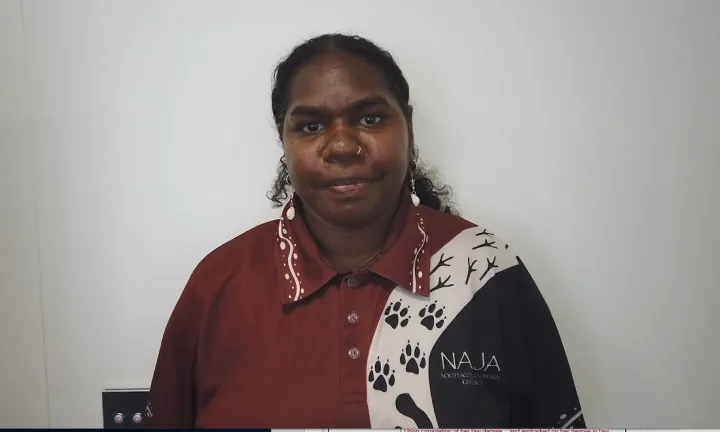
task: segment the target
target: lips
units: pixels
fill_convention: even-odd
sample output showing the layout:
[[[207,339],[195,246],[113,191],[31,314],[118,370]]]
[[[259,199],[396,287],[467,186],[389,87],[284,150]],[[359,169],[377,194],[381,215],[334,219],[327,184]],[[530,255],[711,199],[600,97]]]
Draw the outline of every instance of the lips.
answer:
[[[322,183],[322,186],[327,187],[333,187],[364,184],[375,182],[379,178],[368,176],[348,176],[344,177],[326,181]]]
[[[355,184],[339,185],[330,186],[330,190],[334,192],[349,195],[358,193],[362,191],[368,183],[353,183]]]
[[[325,187],[336,193],[347,195],[352,195],[360,193],[366,188],[369,183],[376,181],[376,179],[364,176],[362,177],[347,177],[326,182]]]
[[[345,186],[358,184],[367,183],[371,181],[370,179],[362,178],[347,178],[345,179],[341,179],[330,182],[326,185],[329,187]]]

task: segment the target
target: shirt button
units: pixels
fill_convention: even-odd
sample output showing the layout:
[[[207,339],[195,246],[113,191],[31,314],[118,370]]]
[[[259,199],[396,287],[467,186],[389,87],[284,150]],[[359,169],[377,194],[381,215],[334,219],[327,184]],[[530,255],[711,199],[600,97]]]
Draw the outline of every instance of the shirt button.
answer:
[[[360,357],[360,352],[358,348],[356,347],[354,347],[350,349],[348,353],[349,357],[354,360]]]
[[[357,287],[358,283],[356,278],[354,277],[349,277],[347,281],[347,285],[351,288],[353,288]]]
[[[359,320],[359,315],[354,311],[352,311],[347,317],[348,322],[352,324],[354,324],[358,322]]]

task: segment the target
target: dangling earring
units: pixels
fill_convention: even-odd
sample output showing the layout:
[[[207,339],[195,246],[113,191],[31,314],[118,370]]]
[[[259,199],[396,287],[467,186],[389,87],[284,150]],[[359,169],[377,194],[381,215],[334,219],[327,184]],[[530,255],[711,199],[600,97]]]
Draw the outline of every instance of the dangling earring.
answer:
[[[411,198],[412,202],[415,207],[419,206],[420,202],[420,199],[416,193],[414,176],[413,171],[414,173],[414,169],[411,168],[410,172],[411,194]],[[415,163],[413,163],[413,166],[415,166]]]
[[[293,202],[292,194],[291,192],[291,197],[289,202],[289,206],[286,212],[286,216],[288,220],[292,221],[294,218],[296,213]],[[285,156],[283,155],[281,159],[281,163],[282,163],[285,169],[284,178],[286,184],[292,188],[290,181],[289,173],[287,170],[287,164],[285,161]]]
[[[292,198],[291,198],[289,207],[288,208],[286,214],[287,219],[291,221],[294,219],[295,215],[295,209],[294,207]]]

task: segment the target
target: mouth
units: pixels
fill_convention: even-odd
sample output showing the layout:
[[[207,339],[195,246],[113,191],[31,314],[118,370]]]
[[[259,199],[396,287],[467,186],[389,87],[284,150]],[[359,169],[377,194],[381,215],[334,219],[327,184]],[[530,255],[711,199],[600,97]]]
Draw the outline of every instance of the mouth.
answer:
[[[365,187],[368,183],[356,183],[352,184],[346,184],[330,186],[329,189],[334,192],[347,195],[354,194],[361,192]]]
[[[374,180],[367,178],[346,178],[344,179],[340,179],[327,183],[326,187],[330,190],[336,193],[346,195],[353,195],[362,192],[368,185],[374,181]]]

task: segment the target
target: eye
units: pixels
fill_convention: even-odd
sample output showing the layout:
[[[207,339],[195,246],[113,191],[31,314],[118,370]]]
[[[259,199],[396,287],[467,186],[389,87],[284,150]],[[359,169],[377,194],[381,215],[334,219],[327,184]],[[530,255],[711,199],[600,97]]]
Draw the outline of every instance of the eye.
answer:
[[[363,126],[373,126],[379,123],[383,120],[383,117],[378,115],[367,115],[363,117],[362,117],[359,123]]]
[[[317,122],[313,122],[302,125],[300,129],[304,132],[306,133],[313,134],[321,132],[324,130],[324,126],[321,123]]]

